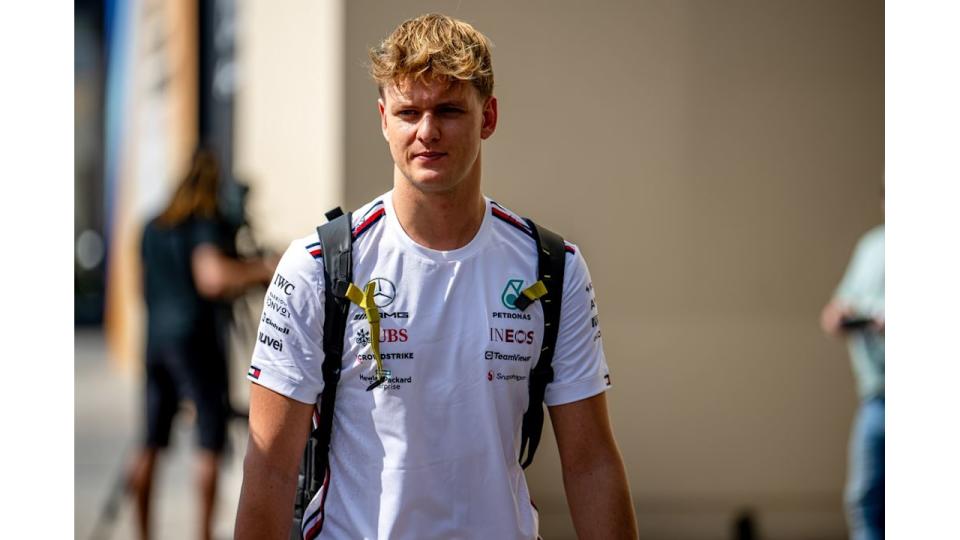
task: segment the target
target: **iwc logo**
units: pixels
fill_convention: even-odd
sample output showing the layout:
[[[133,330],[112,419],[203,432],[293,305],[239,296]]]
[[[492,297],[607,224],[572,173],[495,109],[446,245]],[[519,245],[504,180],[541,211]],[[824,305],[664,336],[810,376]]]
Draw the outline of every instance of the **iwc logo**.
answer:
[[[522,279],[509,279],[501,295],[501,301],[505,307],[511,310],[516,310],[518,309],[515,304],[515,300],[518,298],[522,291],[523,281]]]
[[[391,281],[385,278],[373,278],[369,283],[374,283],[374,302],[378,307],[383,308],[389,305],[394,301],[396,294],[396,287]]]

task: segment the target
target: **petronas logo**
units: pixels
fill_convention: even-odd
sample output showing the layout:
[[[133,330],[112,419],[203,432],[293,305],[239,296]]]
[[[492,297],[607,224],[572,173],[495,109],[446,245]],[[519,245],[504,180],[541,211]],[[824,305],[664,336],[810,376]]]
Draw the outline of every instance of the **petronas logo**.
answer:
[[[519,309],[515,305],[515,301],[521,293],[523,284],[523,280],[519,279],[510,279],[507,283],[502,293],[501,298],[503,304],[507,309],[515,310]]]

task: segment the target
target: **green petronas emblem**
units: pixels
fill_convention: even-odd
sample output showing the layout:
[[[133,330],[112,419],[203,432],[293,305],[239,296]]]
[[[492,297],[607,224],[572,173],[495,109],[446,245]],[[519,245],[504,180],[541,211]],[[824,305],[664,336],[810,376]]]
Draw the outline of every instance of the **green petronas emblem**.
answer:
[[[523,284],[523,279],[509,279],[502,293],[501,298],[503,304],[507,309],[516,310],[518,309],[514,303],[521,293]]]

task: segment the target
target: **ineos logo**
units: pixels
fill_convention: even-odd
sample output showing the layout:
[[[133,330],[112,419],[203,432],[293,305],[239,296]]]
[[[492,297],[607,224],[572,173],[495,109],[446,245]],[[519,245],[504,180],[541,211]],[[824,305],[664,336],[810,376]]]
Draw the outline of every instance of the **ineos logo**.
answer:
[[[497,342],[527,344],[532,344],[535,338],[535,334],[534,330],[494,328],[490,328],[490,342]]]
[[[374,278],[368,283],[374,283],[374,301],[377,306],[381,308],[388,306],[394,301],[396,294],[396,287],[391,281],[385,278]]]

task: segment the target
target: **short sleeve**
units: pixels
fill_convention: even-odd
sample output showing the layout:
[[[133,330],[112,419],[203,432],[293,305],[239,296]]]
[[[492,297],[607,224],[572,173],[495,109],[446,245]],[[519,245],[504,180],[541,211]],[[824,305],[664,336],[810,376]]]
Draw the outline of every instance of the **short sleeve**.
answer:
[[[219,248],[221,245],[219,228],[216,221],[210,219],[198,218],[192,218],[189,227],[189,239],[191,250],[203,244],[210,244]]]
[[[567,249],[561,317],[555,355],[553,360],[554,380],[547,386],[544,401],[549,406],[569,403],[597,395],[610,386],[610,377],[603,350],[599,319],[594,289],[586,263],[579,249],[573,246]]]
[[[323,284],[322,261],[311,253],[307,240],[297,240],[290,245],[281,259],[266,292],[251,364],[247,375],[249,380],[283,395],[304,403],[313,404],[324,388],[321,369],[323,358]]]
[[[884,234],[882,226],[878,226],[863,236],[858,242],[842,280],[834,294],[834,297],[853,307],[859,313],[866,316],[882,316],[884,312],[884,267],[885,263],[884,246]]]

